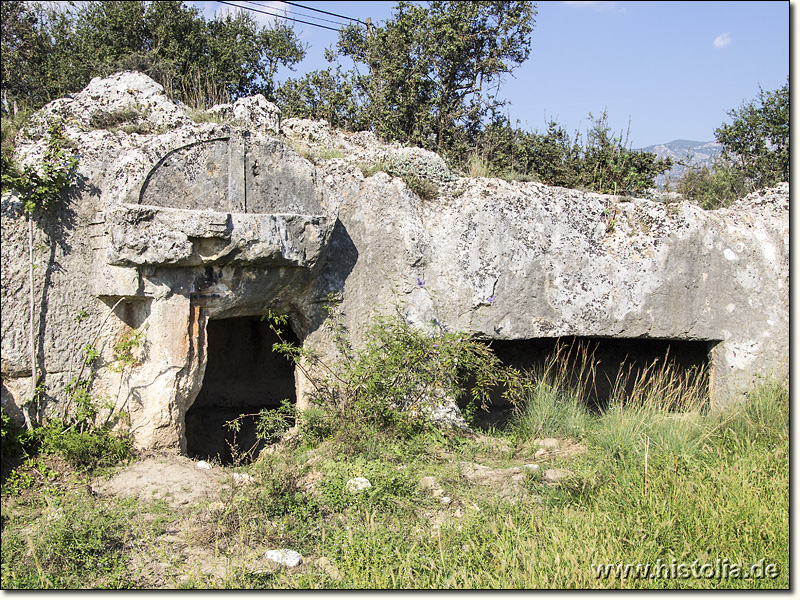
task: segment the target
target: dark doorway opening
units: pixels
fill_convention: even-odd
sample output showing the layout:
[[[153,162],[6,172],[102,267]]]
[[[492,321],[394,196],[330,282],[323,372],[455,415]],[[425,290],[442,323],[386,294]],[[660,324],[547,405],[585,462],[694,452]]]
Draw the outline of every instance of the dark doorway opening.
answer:
[[[489,345],[504,365],[540,376],[548,369],[573,389],[580,387],[582,397],[588,408],[597,412],[607,407],[615,392],[623,398],[633,394],[638,380],[657,376],[666,369],[668,376],[676,385],[693,385],[706,396],[710,393],[712,349],[717,342],[703,340],[695,341],[642,338],[604,338],[571,336],[559,338],[542,338],[522,340],[494,340]],[[475,427],[484,428],[490,426],[501,427],[513,416],[514,406],[502,396],[502,388],[492,390],[489,411],[476,411]],[[465,394],[461,401],[462,409],[467,405],[469,394]]]
[[[285,398],[296,404],[294,368],[290,361],[272,350],[273,344],[280,341],[267,322],[256,316],[213,320],[207,322],[208,360],[201,390],[185,417],[188,456],[198,459],[216,459],[227,465],[244,452],[254,458],[265,444],[256,437],[256,417],[242,418],[239,432],[232,432],[224,424],[244,414],[254,414],[263,409],[277,408]],[[299,345],[299,340],[287,326],[281,333],[284,340]]]

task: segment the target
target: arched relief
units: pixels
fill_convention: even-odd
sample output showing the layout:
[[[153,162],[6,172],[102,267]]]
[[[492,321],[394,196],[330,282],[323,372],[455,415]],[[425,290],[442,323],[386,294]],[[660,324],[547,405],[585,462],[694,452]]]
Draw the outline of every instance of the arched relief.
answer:
[[[170,151],[150,171],[141,188],[138,203],[143,205],[194,210],[210,210],[229,213],[274,214],[321,214],[321,191],[317,185],[314,167],[307,162],[287,155],[282,142],[269,138],[252,138],[245,133],[196,142]]]
[[[141,189],[139,200],[140,204],[163,207],[199,210],[213,210],[223,212],[245,212],[244,201],[244,191],[231,190],[231,178],[242,180],[243,158],[242,143],[238,144],[228,136],[194,143],[175,149],[163,157],[153,168],[148,175]],[[230,167],[238,164],[238,179]]]

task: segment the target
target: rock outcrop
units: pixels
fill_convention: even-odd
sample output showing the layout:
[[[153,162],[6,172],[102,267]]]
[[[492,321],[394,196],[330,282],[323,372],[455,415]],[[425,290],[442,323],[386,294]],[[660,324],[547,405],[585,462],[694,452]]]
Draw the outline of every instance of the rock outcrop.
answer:
[[[456,177],[435,153],[381,143],[369,133],[336,132],[323,122],[281,119],[279,110],[259,96],[208,111],[221,122],[194,122],[187,107],[169,100],[158,85],[141,74],[130,72],[92,81],[82,93],[55,101],[39,111],[17,139],[20,161],[34,166],[44,153],[46,124],[59,117],[79,159],[77,180],[55,212],[38,219],[36,230],[37,338],[49,413],[64,409],[65,387],[83,360],[78,349],[93,339],[100,353],[92,392],[128,413],[139,446],[187,449],[186,414],[193,405],[234,411],[237,403],[202,390],[207,369],[223,369],[208,353],[221,353],[246,370],[285,368],[269,361],[258,320],[270,309],[288,312],[297,340],[326,354],[334,351],[324,307],[331,295],[340,300],[342,318],[357,342],[370,317],[399,305],[410,322],[423,326],[433,320],[488,340],[530,340],[568,336],[618,339],[694,341],[708,345],[716,401],[728,401],[747,388],[756,376],[788,372],[789,268],[788,184],[753,194],[727,209],[707,212],[689,203],[666,204],[497,179]],[[15,194],[6,194],[2,206],[2,368],[4,408],[14,415],[27,394],[31,369],[28,358],[27,233]],[[262,378],[258,384],[230,381],[231,393],[251,407],[270,395],[272,384]],[[133,329],[144,333],[133,364],[121,369],[113,348]],[[209,322],[225,320],[236,333],[220,348],[208,337]],[[437,198],[423,200],[403,181],[408,173],[438,188]],[[295,380],[297,402],[303,406],[309,385],[299,373]],[[394,177],[381,170],[368,177],[375,165],[390,165]]]

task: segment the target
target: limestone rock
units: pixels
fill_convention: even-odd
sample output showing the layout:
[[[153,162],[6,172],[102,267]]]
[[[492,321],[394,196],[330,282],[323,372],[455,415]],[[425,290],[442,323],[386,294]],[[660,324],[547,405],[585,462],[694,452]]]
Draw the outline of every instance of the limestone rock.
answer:
[[[255,480],[251,475],[244,473],[238,473],[234,472],[232,475],[234,483],[241,485],[249,485],[253,484]]]
[[[220,104],[212,107],[207,111],[211,114],[217,115],[224,120],[241,127],[266,134],[279,134],[281,130],[281,111],[272,103],[268,102],[263,95],[258,94],[252,97],[242,98],[231,104]]]
[[[559,482],[563,479],[571,474],[568,470],[557,468],[551,468],[549,469],[545,469],[542,475],[542,480],[547,483],[554,484]]]
[[[419,479],[419,485],[422,489],[426,489],[437,490],[441,487],[435,477],[431,476],[425,476]]]
[[[499,179],[457,177],[433,152],[381,143],[373,134],[337,132],[324,122],[286,119],[260,96],[213,109],[227,122],[195,124],[185,106],[166,97],[160,86],[142,74],[128,72],[93,80],[82,92],[52,102],[36,113],[15,141],[21,164],[36,165],[44,154],[47,124],[60,117],[79,161],[76,180],[53,211],[39,219],[34,227],[37,348],[45,387],[41,413],[57,415],[67,407],[66,387],[81,367],[81,347],[94,338],[101,353],[92,391],[129,413],[138,447],[187,450],[187,436],[211,437],[214,406],[237,407],[255,413],[278,380],[259,379],[272,343],[257,324],[268,311],[284,314],[297,341],[332,363],[337,357],[326,305],[334,298],[354,346],[361,345],[374,316],[400,313],[411,325],[432,331],[439,326],[497,343],[524,343],[568,337],[697,343],[712,374],[714,402],[736,400],[759,376],[788,374],[789,288],[789,184],[749,195],[726,209],[707,212],[690,203],[631,199]],[[2,198],[2,404],[19,418],[30,380],[27,284],[27,231],[18,196],[12,193]],[[114,345],[135,330],[142,335],[135,366],[117,370]],[[454,400],[438,396],[427,401],[429,418],[465,427]],[[315,392],[300,368],[288,367],[295,400],[303,408]],[[414,176],[438,188],[435,198],[421,199],[409,185]],[[238,373],[224,389],[208,390],[209,381],[226,381],[225,367]],[[228,331],[225,348],[213,337]]]
[[[367,478],[361,477],[357,477],[348,480],[345,485],[345,491],[349,493],[358,493],[372,487],[371,482]]]
[[[302,558],[301,554],[295,551],[287,549],[282,549],[278,550],[268,550],[265,555],[265,558],[269,560],[291,568],[298,566],[302,563]]]

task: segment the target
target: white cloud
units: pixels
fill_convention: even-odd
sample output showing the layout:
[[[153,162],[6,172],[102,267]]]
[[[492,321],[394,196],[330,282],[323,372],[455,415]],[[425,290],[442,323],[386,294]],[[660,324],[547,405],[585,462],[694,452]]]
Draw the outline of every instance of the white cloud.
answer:
[[[596,12],[616,12],[620,13],[625,12],[625,7],[620,6],[618,2],[611,1],[591,0],[566,0],[562,3],[569,6],[582,7],[590,7]]]
[[[720,49],[725,47],[729,45],[732,41],[730,34],[726,32],[716,37],[713,43],[715,48]]]

